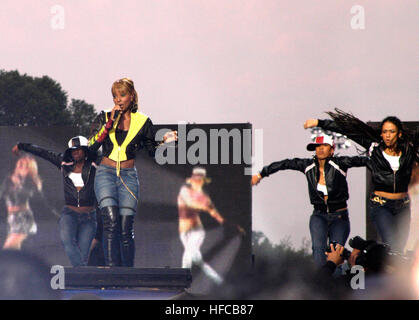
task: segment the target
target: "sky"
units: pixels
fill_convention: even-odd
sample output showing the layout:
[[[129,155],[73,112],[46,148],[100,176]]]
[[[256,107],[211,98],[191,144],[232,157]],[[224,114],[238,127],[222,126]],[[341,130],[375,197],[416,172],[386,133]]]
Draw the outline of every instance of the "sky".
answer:
[[[352,113],[364,121],[379,121],[389,115],[396,115],[403,121],[419,121],[418,100],[418,1],[369,0],[365,1],[308,0],[304,1],[276,0],[158,0],[154,1],[132,0],[57,0],[51,1],[3,0],[0,15],[0,70],[14,70],[33,76],[47,75],[60,83],[70,99],[82,99],[94,105],[98,111],[113,107],[110,89],[115,80],[124,77],[133,79],[139,95],[141,109],[157,124],[185,122],[196,123],[249,123],[263,132],[263,164],[292,157],[312,157],[305,147],[310,138],[310,132],[303,129],[305,119],[328,117],[324,112],[337,107]],[[312,208],[309,202],[305,176],[298,172],[281,171],[262,181],[253,191],[253,230],[261,231],[275,244],[287,239],[296,247],[301,247],[303,239],[310,239],[308,223]],[[350,191],[349,209],[351,220],[351,237],[357,235],[365,236],[365,169],[356,168],[349,171],[348,180]],[[353,147],[341,154],[356,155]]]

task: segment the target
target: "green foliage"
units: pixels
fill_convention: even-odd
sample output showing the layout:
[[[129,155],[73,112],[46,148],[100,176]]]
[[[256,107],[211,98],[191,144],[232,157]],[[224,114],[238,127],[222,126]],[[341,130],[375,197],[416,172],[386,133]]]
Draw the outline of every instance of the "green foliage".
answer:
[[[58,82],[47,76],[39,77],[32,77],[25,74],[20,75],[18,71],[8,71],[0,70],[0,125],[7,126],[51,126],[70,125],[80,128],[80,134],[88,134],[90,124],[97,115],[93,105],[89,104],[82,100],[72,99],[71,104],[68,106],[68,98],[66,93]]]
[[[273,244],[262,232],[258,231],[252,231],[252,247],[253,253],[256,257],[256,261],[260,259],[269,260],[273,262],[279,259],[283,259],[285,257],[289,260],[293,261],[302,260],[311,260],[311,252],[309,248],[310,243],[307,239],[303,239],[301,248],[295,250],[292,245],[289,237],[282,239],[278,245]]]
[[[90,135],[91,127],[94,121],[97,116],[97,114],[93,105],[87,103],[83,100],[76,99],[72,99],[72,101],[68,108],[71,114],[71,118],[72,126],[78,128],[77,132],[81,135],[88,137]]]

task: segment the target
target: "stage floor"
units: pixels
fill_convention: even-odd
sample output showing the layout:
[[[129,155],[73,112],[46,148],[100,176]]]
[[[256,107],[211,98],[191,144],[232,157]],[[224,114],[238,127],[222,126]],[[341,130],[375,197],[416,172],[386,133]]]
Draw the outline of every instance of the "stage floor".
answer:
[[[65,300],[168,300],[175,299],[186,292],[184,289],[176,288],[178,289],[166,288],[119,288],[109,289],[111,288],[100,289],[96,288],[88,289],[70,289],[62,290],[62,299]]]
[[[65,289],[61,291],[61,297],[65,300],[94,300],[98,299],[103,300],[165,300],[174,299],[185,291],[191,284],[192,278],[190,269],[178,268],[142,268],[120,267],[65,267],[64,271],[65,277]]]

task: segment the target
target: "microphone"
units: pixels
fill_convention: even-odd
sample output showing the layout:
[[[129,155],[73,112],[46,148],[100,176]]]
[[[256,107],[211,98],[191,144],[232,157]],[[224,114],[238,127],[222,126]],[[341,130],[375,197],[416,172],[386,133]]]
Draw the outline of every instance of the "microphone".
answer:
[[[121,116],[120,110],[115,110],[114,115],[114,123],[118,124],[116,123],[118,123]]]

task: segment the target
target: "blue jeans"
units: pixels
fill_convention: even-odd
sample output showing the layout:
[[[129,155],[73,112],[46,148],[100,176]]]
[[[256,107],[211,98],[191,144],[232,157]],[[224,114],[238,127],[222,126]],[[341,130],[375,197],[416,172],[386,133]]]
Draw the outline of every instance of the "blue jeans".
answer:
[[[96,197],[100,207],[103,220],[103,246],[106,265],[115,266],[122,264],[122,266],[134,266],[135,253],[134,230],[133,225],[134,219],[137,209],[139,194],[139,184],[136,168],[121,168],[119,178],[117,175],[116,169],[112,167],[104,165],[100,165],[96,171],[95,181],[94,185]]]
[[[136,214],[139,195],[139,183],[136,168],[120,168],[120,177],[117,176],[115,168],[101,164],[96,171],[94,186],[96,197],[100,208],[114,206],[119,207],[119,215],[134,215]]]
[[[312,242],[313,257],[316,265],[323,266],[326,262],[326,257],[325,252],[328,246],[328,238],[330,242],[335,241],[343,246],[344,246],[349,235],[350,231],[350,224],[347,210],[337,212],[329,213],[317,210],[314,210],[311,216],[309,225]]]
[[[96,216],[96,212],[95,210],[89,213],[79,213],[72,210],[66,206],[64,206],[59,222],[60,230],[60,237],[64,247],[64,249],[71,263],[74,267],[87,265],[88,257],[91,244],[96,232],[97,225]]]
[[[384,243],[390,246],[391,250],[401,252],[403,251],[407,241],[410,228],[410,201],[409,197],[397,200],[392,200],[382,197],[378,197],[374,194],[372,194],[369,203],[369,210],[372,220],[376,227],[378,233]]]

